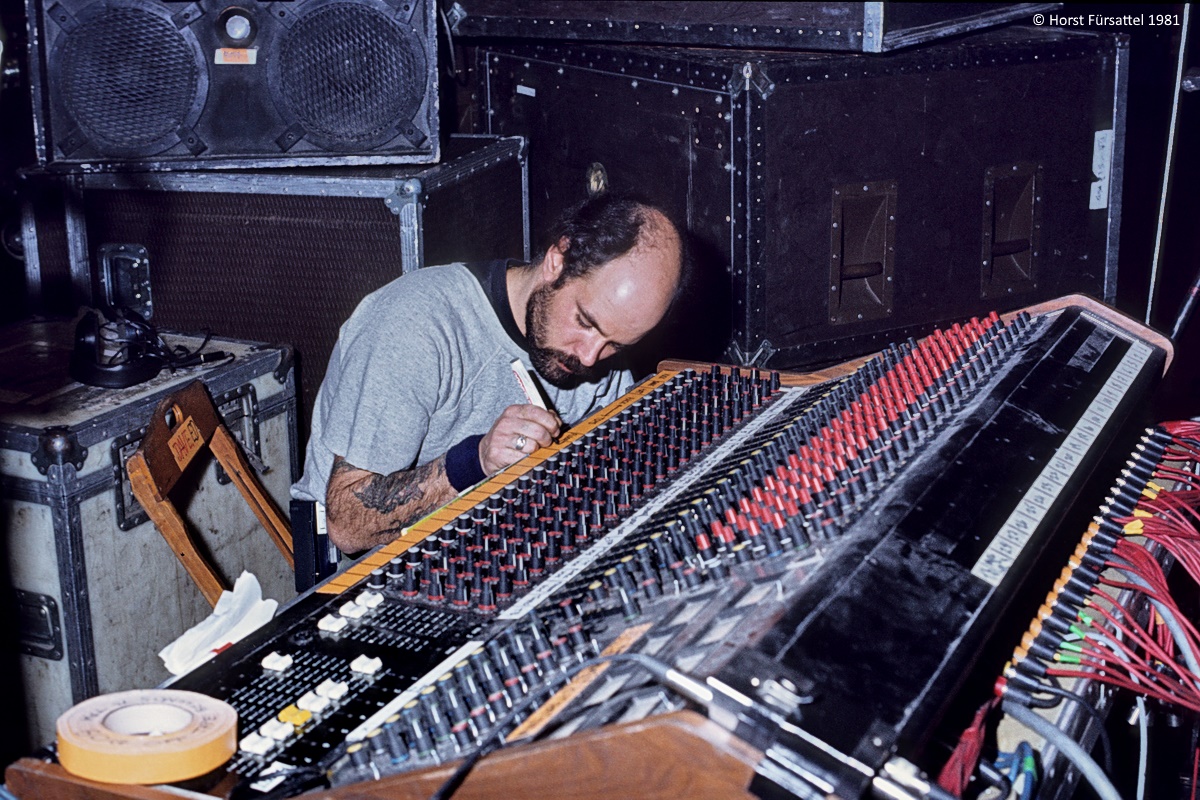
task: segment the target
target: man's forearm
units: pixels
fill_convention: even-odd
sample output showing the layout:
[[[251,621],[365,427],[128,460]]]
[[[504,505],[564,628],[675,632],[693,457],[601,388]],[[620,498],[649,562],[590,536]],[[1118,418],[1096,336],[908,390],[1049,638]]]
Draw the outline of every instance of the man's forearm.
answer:
[[[331,541],[344,552],[358,552],[397,538],[403,528],[454,498],[456,493],[446,478],[444,455],[420,467],[384,475],[357,468],[338,455],[332,469],[327,491],[327,521]]]

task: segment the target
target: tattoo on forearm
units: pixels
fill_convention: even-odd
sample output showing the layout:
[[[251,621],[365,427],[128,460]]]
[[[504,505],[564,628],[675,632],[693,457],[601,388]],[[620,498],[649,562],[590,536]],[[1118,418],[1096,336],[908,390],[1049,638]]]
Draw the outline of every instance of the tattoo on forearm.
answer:
[[[431,463],[409,470],[388,475],[377,475],[355,490],[354,494],[362,503],[364,507],[389,515],[404,506],[411,506],[411,519],[420,516],[441,504],[435,492],[429,491],[429,484],[445,474],[443,459],[437,459]]]
[[[367,549],[375,544],[392,540],[405,527],[454,498],[455,493],[445,477],[444,457],[423,466],[386,475],[375,474],[351,464],[340,456],[335,456],[327,496],[327,509],[331,535],[338,530],[338,546],[348,552]]]

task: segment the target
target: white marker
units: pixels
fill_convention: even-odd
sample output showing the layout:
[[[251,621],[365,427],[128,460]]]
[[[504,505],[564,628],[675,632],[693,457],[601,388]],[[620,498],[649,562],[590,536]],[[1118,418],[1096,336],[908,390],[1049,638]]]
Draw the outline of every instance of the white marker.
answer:
[[[511,368],[527,399],[528,403],[547,411],[547,406],[542,397],[539,387],[531,374],[519,358],[514,358],[510,363]]]

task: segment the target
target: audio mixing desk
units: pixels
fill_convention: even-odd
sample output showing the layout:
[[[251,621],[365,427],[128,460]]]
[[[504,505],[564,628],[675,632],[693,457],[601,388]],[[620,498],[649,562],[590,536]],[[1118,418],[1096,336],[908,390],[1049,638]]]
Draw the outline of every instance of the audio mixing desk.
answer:
[[[824,373],[792,375],[671,362],[612,405],[545,448],[485,482],[289,605],[273,622],[172,685],[226,700],[239,712],[239,747],[212,792],[240,798],[275,798],[318,789],[327,797],[428,797],[466,760],[479,759],[456,796],[921,797],[927,773],[944,761],[943,730],[961,731],[961,708],[976,708],[1028,620],[1027,601],[1042,596],[1062,560],[1060,527],[1170,359],[1170,345],[1162,337],[1085,298],[1070,298],[1007,317],[969,320]],[[39,791],[76,785],[52,766],[26,760],[9,772],[9,783]]]

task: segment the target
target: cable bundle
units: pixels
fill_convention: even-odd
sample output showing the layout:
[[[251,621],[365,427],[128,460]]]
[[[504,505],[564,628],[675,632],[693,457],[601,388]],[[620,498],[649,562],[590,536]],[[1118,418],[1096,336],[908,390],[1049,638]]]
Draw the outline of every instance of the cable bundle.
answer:
[[[1106,774],[1111,772],[1111,747],[1102,723],[1099,727],[1103,768],[1061,730],[1030,709],[1056,707],[1066,698],[1103,722],[1103,715],[1080,695],[1062,688],[1060,679],[1086,679],[1137,693],[1143,740],[1141,780],[1145,771],[1145,697],[1200,713],[1200,634],[1172,598],[1160,554],[1165,552],[1181,565],[1193,581],[1200,585],[1200,480],[1195,471],[1200,459],[1200,422],[1171,422],[1147,430],[1029,628],[994,688],[1006,714],[1036,731],[1076,764],[1102,799],[1119,798]],[[978,717],[964,735],[940,779],[943,788],[960,794],[978,755],[984,721]],[[1009,771],[1017,760],[1016,753],[997,763],[1000,772]],[[980,773],[986,779],[997,770],[989,765]]]
[[[101,357],[105,365],[115,365],[141,357],[156,359],[164,367],[176,369],[225,358],[226,354],[218,353],[205,359],[201,353],[211,340],[212,334],[207,330],[203,331],[202,340],[198,346],[190,349],[180,344],[172,346],[164,340],[155,326],[135,312],[125,308],[104,310],[107,321],[98,326],[98,339],[102,346]]]
[[[82,383],[114,389],[126,388],[153,378],[164,368],[175,369],[229,359],[231,354],[220,351],[202,352],[212,336],[206,332],[200,345],[191,350],[181,345],[170,346],[152,325],[131,309],[107,307],[100,311],[89,309],[81,316],[76,326],[75,345],[71,355],[69,370],[72,377]]]

